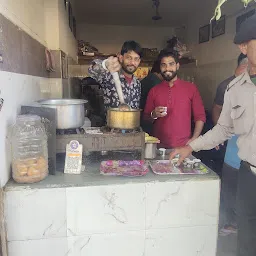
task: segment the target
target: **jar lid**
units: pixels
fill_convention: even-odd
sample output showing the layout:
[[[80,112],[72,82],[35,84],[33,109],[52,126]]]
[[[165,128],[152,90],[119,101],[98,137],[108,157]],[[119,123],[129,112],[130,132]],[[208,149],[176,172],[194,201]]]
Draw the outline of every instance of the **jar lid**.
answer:
[[[37,121],[41,121],[41,117],[36,115],[18,115],[16,120],[18,123],[33,122]]]

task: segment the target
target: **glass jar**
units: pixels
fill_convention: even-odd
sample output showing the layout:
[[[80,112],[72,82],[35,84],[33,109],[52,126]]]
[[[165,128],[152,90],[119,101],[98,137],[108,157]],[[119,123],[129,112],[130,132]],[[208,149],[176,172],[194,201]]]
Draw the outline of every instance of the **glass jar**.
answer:
[[[48,161],[47,138],[46,131],[40,117],[35,115],[19,115],[16,120],[16,123],[13,128],[12,135],[12,175],[14,180],[19,183],[32,183],[37,182],[42,180],[48,176]]]

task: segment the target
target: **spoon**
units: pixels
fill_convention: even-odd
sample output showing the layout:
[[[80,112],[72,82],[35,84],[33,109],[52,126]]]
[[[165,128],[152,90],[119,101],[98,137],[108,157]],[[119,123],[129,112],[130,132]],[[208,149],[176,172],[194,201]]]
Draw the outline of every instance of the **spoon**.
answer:
[[[113,78],[115,83],[115,85],[119,99],[120,102],[119,109],[125,110],[129,110],[132,108],[127,104],[125,103],[122,89],[121,82],[119,77],[118,72],[113,72],[115,73],[112,73]]]

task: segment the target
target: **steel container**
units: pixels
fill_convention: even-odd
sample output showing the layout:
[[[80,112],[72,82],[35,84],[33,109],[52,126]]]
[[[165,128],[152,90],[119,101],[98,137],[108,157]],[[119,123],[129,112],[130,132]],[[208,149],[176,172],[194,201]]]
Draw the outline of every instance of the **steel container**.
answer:
[[[55,108],[56,109],[57,129],[73,129],[78,128],[84,125],[85,117],[85,113],[84,104],[88,102],[86,100],[78,99],[49,99],[45,100],[42,100],[38,103],[45,107]]]
[[[107,126],[111,128],[122,129],[126,130],[139,128],[140,126],[140,116],[141,110],[139,109],[132,109],[123,111],[118,108],[109,108],[107,112]]]

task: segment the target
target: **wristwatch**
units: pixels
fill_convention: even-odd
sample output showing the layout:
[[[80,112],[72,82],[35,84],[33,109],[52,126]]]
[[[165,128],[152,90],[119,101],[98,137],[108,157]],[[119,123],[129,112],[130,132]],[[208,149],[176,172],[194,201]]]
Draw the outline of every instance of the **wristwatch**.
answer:
[[[151,111],[151,115],[150,113],[152,119],[156,120],[157,119],[159,118],[157,117],[154,118],[153,115],[153,111]]]

